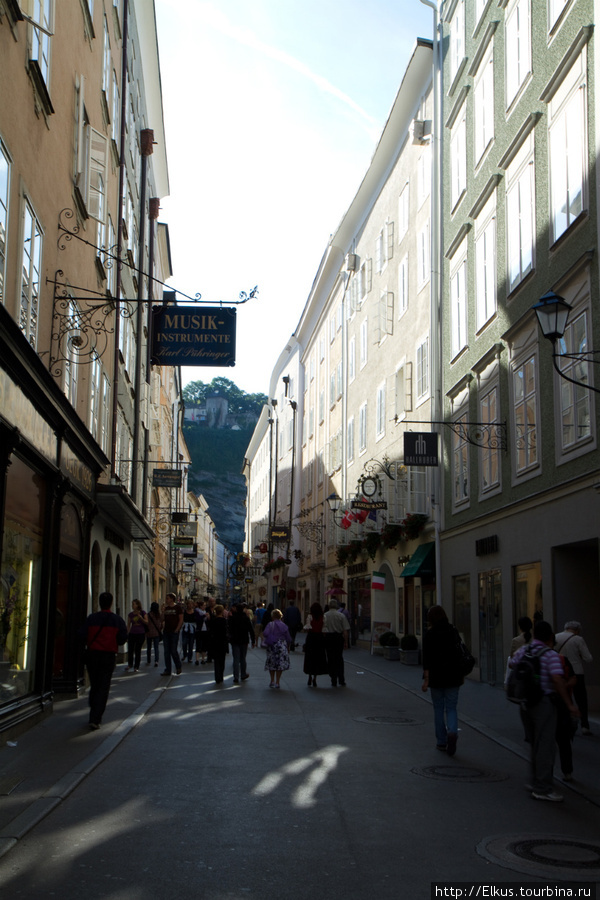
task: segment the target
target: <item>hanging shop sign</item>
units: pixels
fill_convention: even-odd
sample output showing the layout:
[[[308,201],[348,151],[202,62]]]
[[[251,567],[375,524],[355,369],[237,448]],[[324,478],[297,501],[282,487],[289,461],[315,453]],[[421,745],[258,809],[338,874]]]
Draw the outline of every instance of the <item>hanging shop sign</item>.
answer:
[[[273,526],[270,530],[270,538],[271,542],[280,543],[287,543],[290,539],[290,531],[288,526]]]
[[[192,548],[196,546],[195,542],[193,537],[183,536],[175,536],[172,541],[172,548]]]
[[[387,501],[375,501],[355,500],[351,500],[351,508],[354,509],[364,510],[368,511],[380,509],[387,509]]]
[[[169,366],[235,366],[236,326],[236,308],[227,307],[170,306],[153,307],[152,334],[152,356],[154,364]]]
[[[438,455],[438,436],[437,432],[418,433],[419,432],[404,432],[404,465],[427,466],[438,466],[439,462]]]
[[[182,471],[179,469],[169,469],[164,468],[160,469],[154,469],[152,475],[152,483],[154,487],[181,488],[182,484]]]

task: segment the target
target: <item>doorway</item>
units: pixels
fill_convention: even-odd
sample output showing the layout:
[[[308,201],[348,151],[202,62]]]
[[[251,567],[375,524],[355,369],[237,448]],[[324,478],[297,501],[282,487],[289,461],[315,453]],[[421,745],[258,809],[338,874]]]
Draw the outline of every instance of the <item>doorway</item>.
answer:
[[[499,569],[495,569],[479,574],[479,629],[481,680],[492,685],[500,683],[504,676],[504,664],[502,634],[502,604],[501,573]]]

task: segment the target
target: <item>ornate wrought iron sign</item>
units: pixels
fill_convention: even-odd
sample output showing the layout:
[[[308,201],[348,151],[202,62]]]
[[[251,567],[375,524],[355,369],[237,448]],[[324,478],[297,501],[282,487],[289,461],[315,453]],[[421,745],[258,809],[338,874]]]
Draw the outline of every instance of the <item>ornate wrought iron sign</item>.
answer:
[[[152,357],[155,364],[170,366],[211,366],[222,367],[235,365],[236,320],[237,312],[235,308],[223,307],[200,307],[189,306],[162,306],[153,308],[152,337]]]

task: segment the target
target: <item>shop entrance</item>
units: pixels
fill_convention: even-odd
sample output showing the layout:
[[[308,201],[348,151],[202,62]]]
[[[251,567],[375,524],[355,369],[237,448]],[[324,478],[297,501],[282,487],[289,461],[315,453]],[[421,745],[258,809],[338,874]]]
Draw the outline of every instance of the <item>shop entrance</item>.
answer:
[[[501,571],[497,569],[479,574],[479,630],[480,652],[481,680],[492,685],[499,683],[503,680],[504,672],[504,660],[502,640],[502,606]]]

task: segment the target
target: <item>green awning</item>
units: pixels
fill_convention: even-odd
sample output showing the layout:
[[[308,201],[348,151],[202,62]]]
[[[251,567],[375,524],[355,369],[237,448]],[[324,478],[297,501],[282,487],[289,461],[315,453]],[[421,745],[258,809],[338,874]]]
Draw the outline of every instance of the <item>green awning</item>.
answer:
[[[421,545],[417,548],[402,572],[401,577],[434,575],[435,571],[435,542],[430,542]]]

